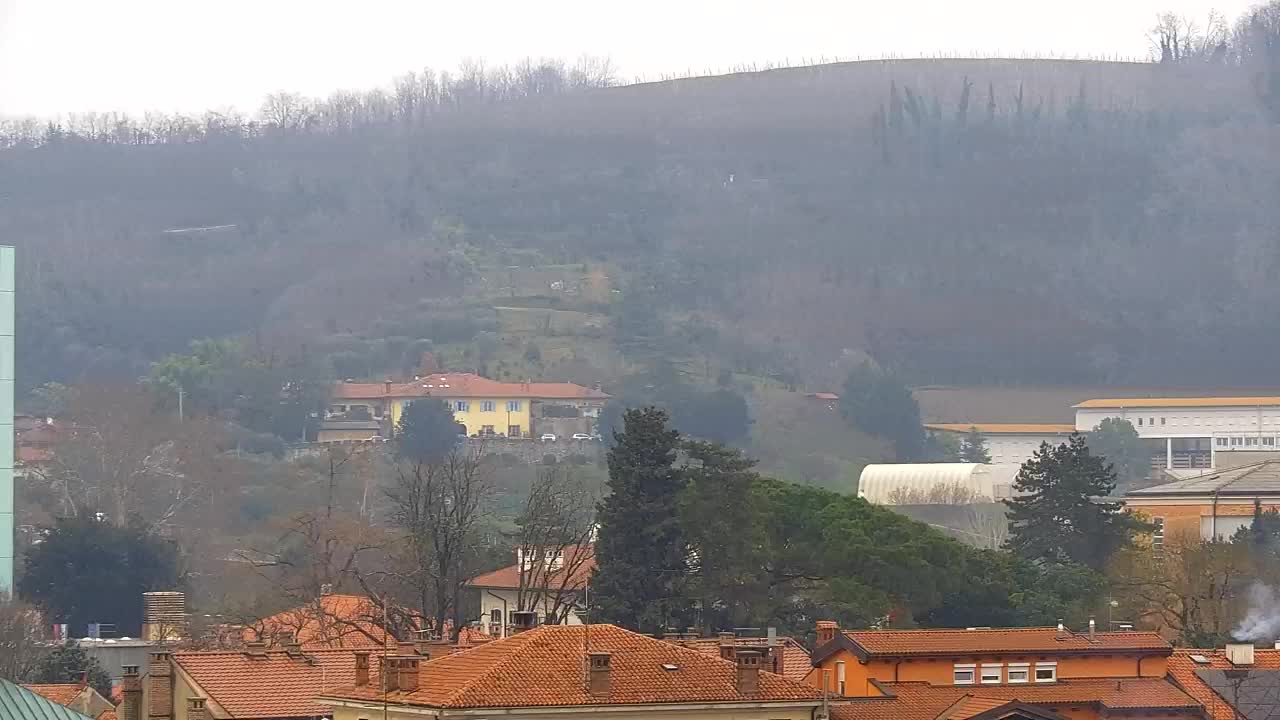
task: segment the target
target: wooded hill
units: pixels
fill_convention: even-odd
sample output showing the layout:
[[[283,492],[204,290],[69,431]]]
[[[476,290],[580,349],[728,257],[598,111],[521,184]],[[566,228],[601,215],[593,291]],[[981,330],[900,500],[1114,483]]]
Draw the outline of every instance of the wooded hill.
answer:
[[[88,116],[56,122],[9,121],[0,136],[0,238],[19,247],[19,378],[23,390],[49,380],[139,376],[153,360],[198,338],[243,334],[281,356],[329,357],[335,375],[376,375],[410,366],[426,340],[465,347],[508,342],[500,315],[515,306],[584,313],[567,331],[534,324],[526,336],[569,337],[561,366],[551,367],[534,345],[507,371],[610,381],[648,357],[689,359],[707,374],[741,372],[813,387],[836,387],[849,357],[864,353],[920,382],[1199,382],[1267,376],[1280,343],[1276,272],[1280,258],[1280,94],[1266,95],[1267,75],[1245,62],[1144,64],[1048,60],[904,60],[838,64],[615,87],[599,69],[550,65],[399,77],[390,92],[342,93],[322,102],[276,94],[255,118],[213,114],[201,118]],[[540,280],[524,288],[516,276],[548,268],[572,280],[568,291]],[[458,362],[475,368],[495,361],[467,348]]]

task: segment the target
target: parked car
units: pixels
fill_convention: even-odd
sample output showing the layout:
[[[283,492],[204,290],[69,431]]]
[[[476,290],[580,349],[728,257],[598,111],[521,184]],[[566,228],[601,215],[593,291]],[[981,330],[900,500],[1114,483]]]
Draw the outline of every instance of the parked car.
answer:
[[[558,439],[556,435],[552,433],[545,433],[541,435],[540,440],[543,442],[554,442]]]
[[[572,437],[573,440],[578,441],[588,441],[594,439],[592,435],[583,433],[575,433]]]

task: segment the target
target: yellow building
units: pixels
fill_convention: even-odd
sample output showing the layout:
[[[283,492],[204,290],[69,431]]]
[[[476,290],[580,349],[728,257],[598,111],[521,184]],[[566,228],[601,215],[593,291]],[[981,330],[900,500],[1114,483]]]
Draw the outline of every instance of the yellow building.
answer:
[[[570,383],[552,383],[540,382],[506,383],[467,373],[440,373],[405,382],[361,383],[343,383],[336,386],[328,413],[330,418],[366,415],[393,428],[398,424],[404,408],[413,402],[428,399],[443,401],[449,405],[457,422],[465,427],[468,435],[496,435],[525,438],[534,437],[538,405],[572,406],[588,417],[596,417],[609,396],[601,391]]]

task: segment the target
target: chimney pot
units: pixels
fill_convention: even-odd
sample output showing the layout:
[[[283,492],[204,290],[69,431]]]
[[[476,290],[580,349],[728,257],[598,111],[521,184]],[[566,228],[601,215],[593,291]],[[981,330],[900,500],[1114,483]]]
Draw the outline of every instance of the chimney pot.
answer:
[[[761,659],[760,653],[752,650],[745,650],[736,653],[737,672],[736,677],[736,688],[738,693],[742,695],[755,695],[759,689],[759,678]]]
[[[1063,640],[1067,638],[1067,632],[1063,620],[1059,619],[1057,624],[1056,631],[1056,639]]]
[[[733,660],[735,655],[736,645],[736,637],[734,633],[730,632],[719,632],[718,637],[719,653],[721,658],[727,660]]]
[[[333,593],[333,585],[330,583],[325,583],[320,586],[320,594],[322,597],[332,595]]]
[[[816,643],[819,647],[834,640],[839,632],[839,624],[833,621],[821,620],[816,622]]]
[[[396,658],[383,658],[381,665],[381,678],[384,692],[394,691],[398,689],[399,676],[398,675],[398,662]]]
[[[602,652],[591,652],[589,656],[589,693],[596,698],[604,698],[608,696],[610,690],[611,654]]]
[[[126,665],[121,668],[123,673],[122,686],[122,700],[120,708],[120,720],[142,720],[142,700],[143,694],[139,666],[135,665]]]
[[[1096,639],[1096,621],[1094,617],[1090,616],[1088,625],[1089,631],[1089,639],[1092,641]]]

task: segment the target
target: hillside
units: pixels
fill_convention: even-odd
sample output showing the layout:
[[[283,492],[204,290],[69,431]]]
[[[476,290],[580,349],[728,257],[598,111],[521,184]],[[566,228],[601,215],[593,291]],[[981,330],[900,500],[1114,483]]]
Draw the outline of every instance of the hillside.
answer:
[[[921,383],[1202,383],[1262,376],[1280,342],[1275,316],[1280,132],[1239,68],[1041,60],[917,60],[848,63],[608,88],[513,89],[488,77],[400,78],[393,93],[346,94],[313,104],[285,96],[259,118],[78,118],[62,125],[6,122],[0,146],[0,237],[20,247],[19,378],[24,390],[49,380],[138,376],[156,358],[201,337],[245,335],[276,354],[320,359],[334,376],[375,376],[411,368],[423,349],[433,349],[451,366],[496,374],[615,383],[660,356],[702,383],[726,373],[794,388],[835,388],[851,359],[870,356]]]

